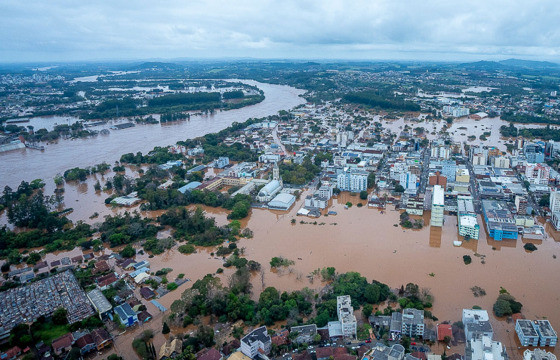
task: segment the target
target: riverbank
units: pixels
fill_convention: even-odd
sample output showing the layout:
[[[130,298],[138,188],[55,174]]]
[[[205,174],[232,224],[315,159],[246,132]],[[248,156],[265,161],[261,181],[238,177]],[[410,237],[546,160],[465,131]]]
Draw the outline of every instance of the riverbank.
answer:
[[[305,91],[288,86],[267,84],[249,80],[243,82],[247,84],[256,86],[264,92],[265,98],[261,103],[234,110],[217,112],[213,114],[192,116],[189,121],[163,125],[144,125],[113,132],[108,136],[99,136],[91,138],[68,140],[61,140],[57,143],[48,145],[45,152],[41,152],[22,149],[0,154],[0,189],[7,185],[16,188],[22,180],[29,182],[40,177],[48,184],[56,175],[74,167],[85,167],[104,162],[112,163],[120,159],[121,154],[131,152],[135,153],[139,151],[144,153],[151,150],[156,146],[165,146],[174,144],[178,141],[190,139],[210,133],[220,131],[235,122],[242,122],[250,118],[259,118],[276,114],[281,110],[288,110],[305,102],[301,96]]]

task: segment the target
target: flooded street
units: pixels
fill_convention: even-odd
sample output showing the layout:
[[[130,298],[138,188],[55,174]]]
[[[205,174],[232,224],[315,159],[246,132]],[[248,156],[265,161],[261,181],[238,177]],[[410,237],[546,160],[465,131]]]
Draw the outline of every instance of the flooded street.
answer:
[[[178,141],[193,138],[221,130],[229,126],[234,122],[242,122],[250,118],[258,118],[276,114],[279,110],[287,110],[305,102],[299,95],[304,91],[292,87],[248,81],[243,81],[248,84],[257,86],[264,92],[265,100],[260,103],[242,108],[233,110],[218,112],[212,115],[202,115],[192,116],[189,121],[168,125],[139,125],[128,129],[113,131],[107,136],[100,135],[92,138],[69,140],[61,140],[55,144],[47,145],[45,152],[23,149],[0,154],[0,189],[7,185],[15,188],[22,180],[31,181],[37,178],[41,178],[48,182],[52,182],[53,176],[73,167],[86,167],[105,162],[112,163],[120,159],[121,154],[132,152],[147,152],[157,146],[165,146],[174,144]]]

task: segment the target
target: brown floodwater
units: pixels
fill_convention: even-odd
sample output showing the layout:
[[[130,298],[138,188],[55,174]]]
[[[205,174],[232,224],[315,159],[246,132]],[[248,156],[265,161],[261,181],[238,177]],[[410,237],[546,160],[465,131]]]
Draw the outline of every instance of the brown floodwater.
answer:
[[[29,181],[39,178],[51,183],[55,175],[74,167],[87,167],[103,162],[114,163],[124,153],[140,151],[144,153],[152,149],[156,146],[165,146],[173,144],[180,140],[190,139],[210,133],[219,131],[229,126],[234,122],[242,122],[250,118],[258,118],[276,114],[279,110],[288,110],[306,101],[300,96],[304,91],[288,86],[276,85],[242,80],[248,84],[258,86],[264,93],[265,99],[257,104],[238,109],[218,112],[208,115],[200,115],[192,116],[190,120],[167,126],[155,125],[139,125],[128,129],[113,131],[107,136],[100,135],[92,138],[69,140],[61,140],[56,143],[47,145],[45,151],[23,149],[0,154],[0,188],[9,185],[15,188],[22,180]]]
[[[247,225],[254,233],[254,238],[239,240],[238,246],[244,248],[246,257],[261,263],[264,271],[253,276],[253,290],[256,298],[263,287],[272,286],[288,291],[306,288],[319,289],[324,285],[316,278],[312,281],[310,275],[315,269],[333,265],[338,272],[357,271],[371,280],[379,280],[394,288],[412,282],[429,289],[434,296],[433,313],[442,321],[457,321],[461,319],[461,310],[477,305],[491,312],[492,306],[502,286],[523,303],[523,314],[528,318],[548,318],[556,328],[560,328],[560,312],[558,308],[560,297],[560,285],[557,274],[560,269],[560,259],[555,259],[552,255],[560,255],[560,248],[552,233],[542,242],[537,242],[538,250],[530,254],[523,249],[524,240],[496,242],[488,238],[485,229],[481,230],[479,240],[464,241],[460,247],[452,245],[457,238],[457,222],[455,216],[446,216],[444,228],[435,228],[427,226],[420,230],[410,230],[393,226],[399,222],[399,213],[390,206],[383,212],[365,207],[343,208],[347,200],[356,204],[361,200],[344,193],[330,205],[339,215],[311,219],[295,215],[304,198],[305,194],[289,212],[274,212],[254,208]],[[197,254],[183,255],[174,249],[150,259],[154,271],[164,267],[172,267],[175,274],[183,273],[194,281],[209,273],[214,273],[222,264],[222,259],[210,255],[211,250],[199,248]],[[504,342],[513,359],[521,359],[522,352],[518,351],[513,323],[508,323],[503,319],[492,318],[497,340]],[[269,260],[275,256],[283,256],[296,262],[292,267],[278,271],[270,271]],[[168,307],[192,282],[161,298],[160,302]],[[475,297],[470,288],[478,285],[487,291],[487,296]],[[473,259],[470,265],[464,265],[462,255],[470,255]],[[225,284],[232,270],[227,270],[221,277]],[[422,217],[429,225],[429,211]],[[291,224],[291,219],[297,219],[296,224]]]

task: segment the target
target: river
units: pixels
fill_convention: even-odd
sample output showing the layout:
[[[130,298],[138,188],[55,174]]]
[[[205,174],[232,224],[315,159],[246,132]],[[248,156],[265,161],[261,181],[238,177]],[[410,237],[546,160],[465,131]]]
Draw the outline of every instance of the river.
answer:
[[[264,92],[265,100],[257,104],[238,109],[218,112],[210,115],[193,115],[189,121],[163,125],[138,125],[132,128],[113,131],[107,136],[100,135],[92,138],[68,140],[62,140],[46,146],[46,150],[42,152],[36,150],[22,149],[0,154],[0,189],[7,185],[15,188],[22,180],[30,181],[39,177],[50,183],[56,175],[74,167],[85,167],[104,162],[112,163],[120,159],[122,154],[131,152],[135,153],[139,151],[144,153],[152,149],[156,146],[165,146],[174,144],[178,141],[202,136],[208,133],[217,132],[229,126],[234,122],[243,122],[250,118],[258,118],[276,114],[279,110],[288,110],[306,101],[298,95],[304,94],[302,90],[287,86],[267,84],[249,80],[242,80],[247,84],[257,86]]]

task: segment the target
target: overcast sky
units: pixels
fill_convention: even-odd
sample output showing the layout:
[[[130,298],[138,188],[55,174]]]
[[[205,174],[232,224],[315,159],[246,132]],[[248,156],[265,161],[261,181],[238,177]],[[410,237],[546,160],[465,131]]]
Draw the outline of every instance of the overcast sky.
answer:
[[[221,1],[175,0],[98,0],[92,1],[70,0],[0,0],[0,62],[130,59],[219,58],[356,59],[465,60],[519,58],[550,60],[560,62],[560,0],[555,0],[332,0],[307,1],[303,0],[225,0]]]

